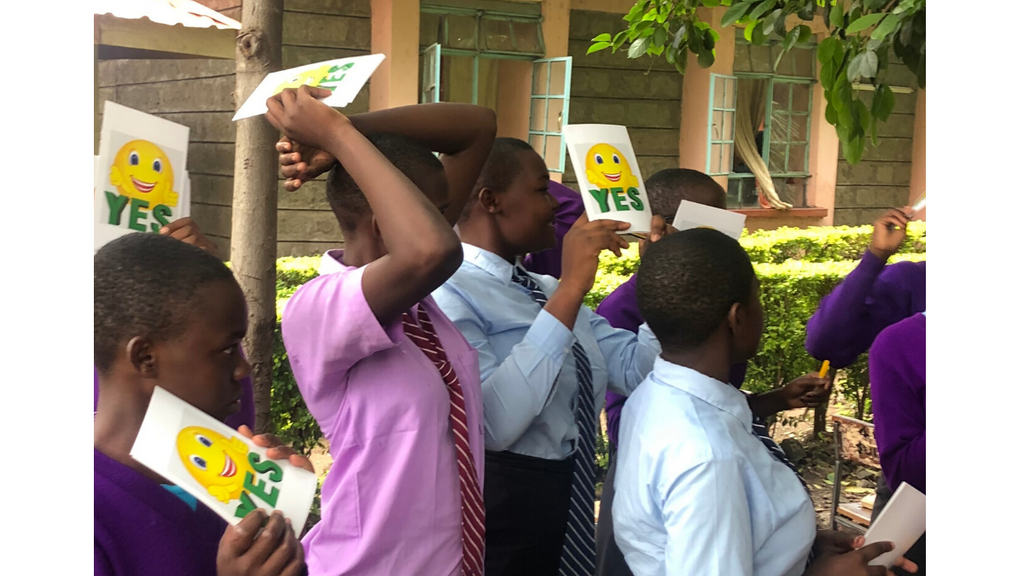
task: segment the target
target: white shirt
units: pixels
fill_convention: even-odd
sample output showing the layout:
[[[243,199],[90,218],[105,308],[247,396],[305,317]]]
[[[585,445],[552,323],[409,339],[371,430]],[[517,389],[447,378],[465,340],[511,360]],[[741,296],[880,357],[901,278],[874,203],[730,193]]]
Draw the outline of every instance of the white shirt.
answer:
[[[803,573],[817,531],[813,504],[795,473],[771,455],[751,430],[752,415],[744,394],[732,386],[658,357],[653,371],[631,396],[622,411],[613,513],[615,538],[634,576],[796,576]]]
[[[591,363],[595,420],[604,406],[606,389],[627,396],[650,372],[662,348],[646,324],[641,327],[639,335],[612,327],[608,321],[585,306],[581,307],[572,331],[535,302],[526,288],[512,281],[513,265],[495,254],[469,244],[463,244],[464,261],[459,270],[432,295],[437,304],[478,352],[482,384],[485,421],[485,447],[489,450],[504,451],[551,460],[563,460],[573,452],[579,434],[573,413],[579,397],[574,356],[570,350],[575,340],[581,344]],[[553,277],[528,273],[549,298],[559,286]]]

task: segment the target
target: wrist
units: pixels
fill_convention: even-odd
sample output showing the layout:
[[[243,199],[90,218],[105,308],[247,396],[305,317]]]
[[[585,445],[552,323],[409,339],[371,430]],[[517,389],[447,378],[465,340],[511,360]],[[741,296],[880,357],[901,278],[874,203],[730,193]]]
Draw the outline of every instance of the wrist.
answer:
[[[331,122],[330,126],[326,130],[327,133],[323,142],[316,144],[321,150],[325,150],[334,157],[335,162],[340,162],[341,158],[347,150],[347,145],[351,142],[354,135],[359,134],[359,132],[352,123],[346,117],[339,115],[339,118]]]
[[[893,251],[885,250],[872,245],[869,248],[869,250],[873,255],[884,263],[896,252]]]
[[[565,294],[581,301],[582,302],[585,297],[589,292],[592,287],[592,281],[589,285],[585,282],[569,277],[563,277],[559,284],[557,291],[564,291]]]

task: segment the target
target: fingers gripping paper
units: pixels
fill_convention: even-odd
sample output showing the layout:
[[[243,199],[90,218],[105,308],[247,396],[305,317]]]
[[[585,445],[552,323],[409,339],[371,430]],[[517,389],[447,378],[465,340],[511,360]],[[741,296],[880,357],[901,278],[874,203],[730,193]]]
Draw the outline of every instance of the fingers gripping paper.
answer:
[[[299,529],[304,526],[317,486],[316,475],[282,460],[269,460],[266,451],[227,426],[161,388],[157,387],[130,455],[139,462],[183,489],[233,525],[258,507],[268,512],[279,510]]]
[[[328,105],[339,109],[349,106],[385,57],[382,53],[363,56],[332,60],[298,67],[268,74],[242,105],[232,120],[235,121],[267,113],[266,100],[289,88],[297,88],[303,85],[328,89],[333,93],[321,101]]]
[[[567,149],[580,186],[587,215],[590,220],[607,219],[629,222],[632,227],[619,233],[640,234],[649,233],[652,215],[645,187],[627,130],[624,126],[587,124],[564,126],[564,133]]]

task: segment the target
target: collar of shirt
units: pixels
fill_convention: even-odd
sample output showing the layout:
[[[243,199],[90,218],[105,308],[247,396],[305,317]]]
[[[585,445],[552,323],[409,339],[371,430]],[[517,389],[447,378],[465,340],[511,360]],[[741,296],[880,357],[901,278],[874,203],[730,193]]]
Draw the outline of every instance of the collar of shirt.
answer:
[[[728,383],[724,383],[689,368],[666,361],[661,357],[657,357],[651,377],[662,384],[680,389],[729,414],[739,420],[747,430],[752,430],[752,414],[744,393]]]
[[[462,243],[463,249],[464,261],[477,267],[497,278],[502,281],[504,285],[510,286],[512,282],[512,277],[514,266],[496,254],[470,244]],[[521,267],[521,264],[517,258],[516,265]]]
[[[318,270],[319,275],[327,275],[333,273],[339,272],[348,268],[341,260],[344,253],[344,249],[335,249],[325,252],[321,258]]]

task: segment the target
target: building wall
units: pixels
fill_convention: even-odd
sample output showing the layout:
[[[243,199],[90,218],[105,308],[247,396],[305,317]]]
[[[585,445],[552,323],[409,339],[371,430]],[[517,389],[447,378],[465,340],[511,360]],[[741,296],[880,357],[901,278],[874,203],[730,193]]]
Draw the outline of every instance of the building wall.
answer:
[[[841,149],[839,153],[835,200],[835,225],[858,225],[871,223],[887,208],[903,206],[910,202],[910,186],[914,163],[915,112],[918,100],[917,89],[910,93],[895,93],[896,107],[888,121],[878,125],[878,147],[868,146],[860,162],[852,166],[843,159]],[[894,85],[908,87],[917,86],[913,73],[904,65],[892,62],[888,74],[888,80]],[[874,91],[862,90],[859,96],[869,108]],[[923,152],[919,161],[923,170]]]
[[[570,124],[595,123],[625,125],[629,131],[642,175],[649,176],[662,169],[679,167],[680,114],[683,77],[662,59],[649,58],[629,59],[624,50],[613,54],[608,50],[586,55],[593,37],[604,32],[616,33],[626,27],[621,17],[624,12],[614,13],[574,9],[570,11],[568,55],[573,57],[569,119]],[[577,179],[567,159],[563,182],[577,189]]]
[[[116,102],[191,127],[188,169],[192,180],[192,215],[202,230],[216,242],[222,255],[229,259],[233,185],[235,125],[231,120],[236,107],[233,94],[235,86],[234,61],[213,59],[109,60],[99,62],[99,98]],[[282,60],[285,68],[330,59],[370,53],[370,0],[284,0]],[[306,184],[299,192],[288,192],[279,186],[278,235],[278,256],[312,255],[342,244],[340,229],[326,202],[324,182],[322,178]],[[369,89],[368,85],[344,112],[359,113],[369,110]],[[233,17],[241,17],[225,8],[224,12]]]

